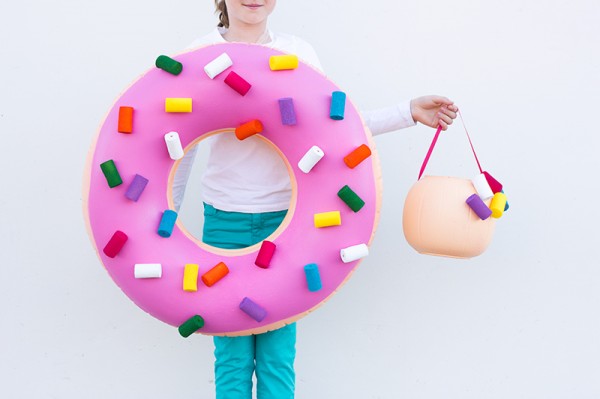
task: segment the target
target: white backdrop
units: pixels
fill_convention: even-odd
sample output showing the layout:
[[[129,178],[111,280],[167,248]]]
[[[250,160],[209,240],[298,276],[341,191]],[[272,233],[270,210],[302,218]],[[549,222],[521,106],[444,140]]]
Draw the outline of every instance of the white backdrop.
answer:
[[[600,272],[594,251],[600,244],[594,213],[598,193],[598,136],[600,7],[595,0],[478,2],[464,0],[376,1],[280,1],[271,21],[271,29],[297,34],[314,45],[329,76],[365,110],[420,95],[438,93],[451,97],[460,106],[484,167],[504,182],[511,209],[498,223],[492,246],[479,258],[461,261],[418,255],[405,241],[401,230],[402,202],[416,175],[434,131],[421,126],[377,138],[385,184],[381,223],[370,255],[339,294],[313,314],[298,323],[297,398],[600,398]],[[0,4],[0,179],[2,183],[0,237],[1,278],[0,389],[4,398],[209,398],[214,396],[212,341],[207,337],[180,338],[176,330],[150,317],[129,301],[104,271],[86,235],[81,208],[81,185],[85,156],[98,125],[119,93],[162,54],[175,54],[215,25],[211,1],[106,0],[101,2],[25,0]],[[457,124],[441,138],[428,171],[432,174],[471,177],[476,170],[463,130]]]

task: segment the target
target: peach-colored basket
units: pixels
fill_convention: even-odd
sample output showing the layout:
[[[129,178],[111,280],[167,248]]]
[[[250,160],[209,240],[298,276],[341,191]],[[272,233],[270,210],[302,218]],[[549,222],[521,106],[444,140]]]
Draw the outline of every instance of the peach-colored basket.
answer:
[[[458,258],[469,258],[477,256],[484,252],[490,243],[492,238],[495,226],[495,219],[481,220],[470,208],[465,201],[475,190],[470,180],[453,177],[431,176],[425,176],[415,183],[409,192],[405,202],[403,214],[403,228],[405,236],[408,242],[414,249],[423,254],[443,256]]]
[[[467,198],[476,192],[471,180],[453,177],[429,176],[421,177],[439,135],[441,128],[439,128],[423,164],[418,180],[410,190],[405,201],[403,215],[403,228],[406,239],[411,246],[420,253],[424,254],[460,258],[469,258],[477,256],[484,252],[490,243],[492,238],[495,226],[495,219],[491,218],[482,221],[465,202]],[[485,203],[489,206],[490,200]]]

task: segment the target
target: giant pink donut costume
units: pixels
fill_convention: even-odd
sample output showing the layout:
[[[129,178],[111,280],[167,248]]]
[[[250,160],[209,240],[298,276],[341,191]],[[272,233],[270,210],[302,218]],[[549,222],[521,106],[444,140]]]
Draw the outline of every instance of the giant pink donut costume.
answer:
[[[84,210],[90,235],[100,258],[113,280],[142,309],[168,324],[179,326],[194,315],[201,315],[206,324],[197,332],[210,335],[246,335],[275,329],[300,318],[323,303],[349,278],[361,260],[344,263],[340,258],[340,249],[362,243],[369,244],[375,232],[380,201],[379,170],[375,153],[351,170],[342,159],[362,143],[374,149],[371,136],[353,104],[347,101],[344,120],[331,120],[328,115],[332,91],[340,90],[318,71],[301,62],[296,70],[270,71],[269,56],[283,53],[263,46],[240,44],[221,44],[201,48],[175,57],[183,66],[183,72],[176,76],[156,68],[149,70],[126,90],[112,107],[97,135],[89,154],[84,185]],[[186,150],[209,135],[233,130],[237,126],[256,118],[265,125],[261,136],[279,152],[288,165],[293,191],[290,208],[282,225],[268,239],[277,246],[269,268],[263,269],[254,264],[261,243],[242,250],[222,250],[207,246],[189,234],[178,221],[169,239],[156,233],[163,211],[173,208],[170,184],[179,162],[170,159],[163,136],[170,131],[177,131]],[[199,264],[200,275],[223,261],[231,272],[210,288],[199,281],[196,293],[182,290],[184,266],[190,263]],[[233,67],[211,80],[204,72],[203,67],[225,51],[233,61]],[[297,163],[314,144],[325,152],[323,159],[307,174],[299,170]],[[283,126],[277,99],[292,97],[299,122],[294,126]],[[354,212],[335,194],[345,185],[349,185],[367,204],[358,212]],[[140,263],[161,263],[163,277],[154,279],[134,279],[134,265]],[[133,106],[135,110],[132,134],[117,133],[119,106]],[[110,189],[99,165],[110,158],[114,161],[123,180],[122,185]],[[138,202],[127,199],[124,194],[130,182],[137,173],[150,180]],[[112,259],[101,251],[117,230],[125,232],[129,238],[122,250]],[[193,98],[193,113],[165,113],[165,98]],[[260,323],[239,309],[240,301],[247,296],[267,310],[267,316]],[[253,85],[244,97],[222,82],[231,69]],[[316,229],[313,223],[314,214],[340,210],[342,225]],[[319,267],[322,289],[312,292],[308,291],[303,266],[315,262]]]

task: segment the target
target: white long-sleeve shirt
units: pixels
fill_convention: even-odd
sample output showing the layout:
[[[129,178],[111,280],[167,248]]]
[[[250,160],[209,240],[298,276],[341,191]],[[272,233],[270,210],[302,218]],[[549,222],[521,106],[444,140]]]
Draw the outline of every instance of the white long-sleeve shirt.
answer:
[[[291,197],[291,186],[288,171],[282,159],[267,143],[256,137],[250,137],[242,141],[238,140],[233,133],[221,133],[205,140],[209,147],[209,158],[200,182],[203,201],[220,210],[250,213],[270,212],[288,209]],[[366,124],[374,135],[415,125],[410,112],[410,101],[388,107],[362,113]],[[269,31],[270,41],[264,45],[298,56],[301,60],[322,71],[321,64],[312,46],[298,37]],[[196,146],[181,159],[173,184],[173,198],[176,211],[181,205],[197,150]],[[223,36],[226,30],[222,28],[216,28],[207,35],[196,40],[190,45],[190,49],[203,45],[225,43]]]

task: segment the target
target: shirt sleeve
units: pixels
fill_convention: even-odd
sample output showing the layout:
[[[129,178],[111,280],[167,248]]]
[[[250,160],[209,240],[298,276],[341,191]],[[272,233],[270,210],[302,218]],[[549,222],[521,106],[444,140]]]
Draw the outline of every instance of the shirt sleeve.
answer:
[[[179,165],[173,179],[173,184],[172,191],[174,207],[176,212],[179,212],[182,203],[184,198],[186,187],[196,155],[198,146],[196,145],[189,150],[179,162]]]
[[[316,52],[312,46],[306,42],[300,40],[298,55],[302,60],[302,61],[306,62],[314,67],[320,71],[323,72],[322,66]]]
[[[185,49],[185,51],[189,51],[196,48],[200,46],[212,44],[223,43],[227,42],[223,38],[220,33],[219,28],[215,28],[207,34],[203,36],[198,38],[188,45]]]
[[[365,111],[362,113],[366,124],[369,128],[374,136],[408,127],[415,126],[416,122],[413,120],[410,108],[410,101],[406,101],[395,105],[375,110]]]

